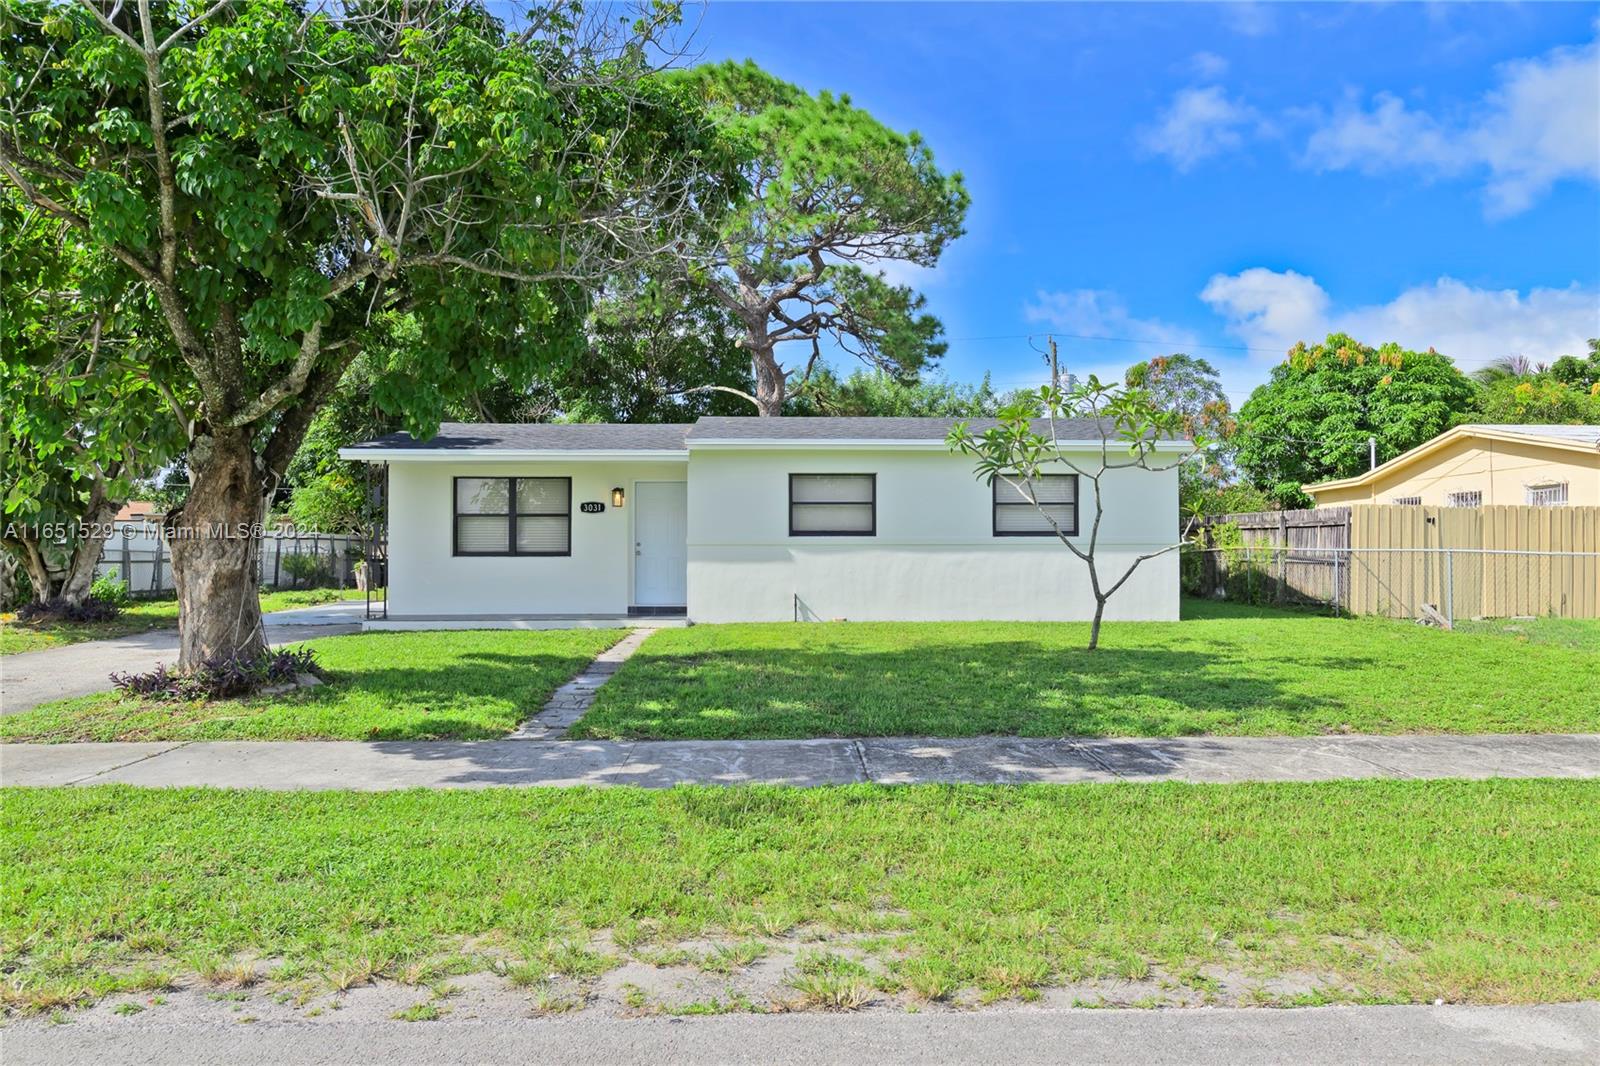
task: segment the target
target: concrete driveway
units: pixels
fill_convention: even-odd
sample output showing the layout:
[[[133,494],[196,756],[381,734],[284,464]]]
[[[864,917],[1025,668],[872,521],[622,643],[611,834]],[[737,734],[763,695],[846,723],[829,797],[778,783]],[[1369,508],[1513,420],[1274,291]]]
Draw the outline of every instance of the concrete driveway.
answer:
[[[107,640],[87,642],[0,657],[0,714],[16,713],[48,701],[110,690],[110,672],[141,672],[154,669],[158,663],[174,663],[178,653],[178,635],[176,629],[164,629]],[[353,601],[267,613],[264,617],[270,644],[278,646],[323,636],[357,632],[365,609],[363,602]]]

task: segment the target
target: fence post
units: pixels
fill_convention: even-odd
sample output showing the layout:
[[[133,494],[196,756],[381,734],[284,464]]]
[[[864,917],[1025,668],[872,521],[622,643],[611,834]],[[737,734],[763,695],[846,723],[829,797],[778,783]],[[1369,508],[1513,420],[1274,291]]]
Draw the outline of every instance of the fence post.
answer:
[[[1277,586],[1274,592],[1274,602],[1281,605],[1284,601],[1287,578],[1288,530],[1286,513],[1280,509],[1278,513],[1278,537],[1279,541],[1278,558],[1278,579]]]
[[[1332,596],[1334,612],[1336,618],[1340,613],[1340,602],[1342,590],[1340,576],[1340,555],[1336,550],[1333,554],[1333,577]]]
[[[153,561],[152,590],[158,593],[162,591],[161,571],[163,559],[164,542],[158,533],[156,540]]]
[[[133,587],[131,577],[131,554],[130,539],[127,533],[127,526],[122,526],[119,531],[121,536],[120,568],[122,584],[131,591]]]
[[[1447,549],[1445,553],[1445,611],[1446,619],[1452,630],[1454,625],[1453,598],[1453,558],[1454,552]]]

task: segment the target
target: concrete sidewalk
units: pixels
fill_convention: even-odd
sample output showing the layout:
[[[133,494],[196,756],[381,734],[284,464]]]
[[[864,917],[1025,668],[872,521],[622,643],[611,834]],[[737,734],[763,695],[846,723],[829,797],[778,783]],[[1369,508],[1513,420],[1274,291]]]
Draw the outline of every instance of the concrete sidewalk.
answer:
[[[44,702],[109,690],[111,672],[147,672],[161,663],[173,664],[177,661],[179,642],[176,627],[104,640],[88,641],[0,657],[0,714],[18,713]],[[276,646],[327,636],[359,632],[365,605],[361,600],[270,612],[262,616],[269,644]]]
[[[1003,783],[1308,781],[1368,778],[1600,777],[1600,734],[1581,735],[1367,736],[1272,738],[1073,739],[992,737],[953,739],[905,738],[750,741],[600,742],[506,740],[465,742],[232,742],[0,745],[0,784],[38,786],[121,783],[151,786],[204,786],[296,790],[577,786],[771,783],[808,786],[870,782],[889,784],[937,782]]]
[[[401,1062],[628,1064],[717,1063],[804,1064],[824,1063],[917,1064],[988,1062],[1141,1064],[1164,1063],[1228,1066],[1283,1063],[1572,1064],[1600,1062],[1600,1006],[1586,1003],[1516,1007],[1410,1006],[1162,1010],[1054,1010],[1011,1009],[913,1014],[738,1014],[690,1019],[561,1017],[415,1022],[344,1019],[334,1012],[316,1022],[176,1025],[134,1017],[53,1026],[46,1018],[21,1019],[0,1032],[0,1047],[8,1066],[64,1066],[81,1063],[295,1064]]]

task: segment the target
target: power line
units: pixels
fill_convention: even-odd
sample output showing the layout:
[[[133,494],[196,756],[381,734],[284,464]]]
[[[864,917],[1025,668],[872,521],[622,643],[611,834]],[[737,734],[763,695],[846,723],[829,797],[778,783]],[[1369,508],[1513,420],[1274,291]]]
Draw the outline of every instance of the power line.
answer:
[[[1167,340],[1086,335],[1048,331],[1036,333],[1020,335],[998,335],[944,338],[949,342],[969,342],[1007,340],[1032,340],[1038,338],[1054,337],[1074,340],[1149,345],[1167,347],[1184,347],[1247,352],[1255,352],[1281,355],[1286,353],[1280,349],[1242,345],[1224,345],[1195,342],[1180,344]]]

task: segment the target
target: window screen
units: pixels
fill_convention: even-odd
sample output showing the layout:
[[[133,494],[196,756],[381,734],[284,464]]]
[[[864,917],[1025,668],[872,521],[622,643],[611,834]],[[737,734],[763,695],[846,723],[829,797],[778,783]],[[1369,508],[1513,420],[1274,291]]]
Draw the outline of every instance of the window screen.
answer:
[[[1044,475],[1026,482],[1013,478],[1010,482],[1000,477],[993,478],[993,536],[1053,536],[1057,533],[1050,523],[1051,518],[1064,534],[1075,535],[1078,530],[1078,479],[1076,474],[1062,475]],[[1026,484],[1040,506],[1036,507],[1023,488]]]
[[[790,474],[790,536],[875,536],[875,474]]]
[[[571,478],[493,478],[461,477],[455,479],[454,520],[454,555],[570,555]]]

